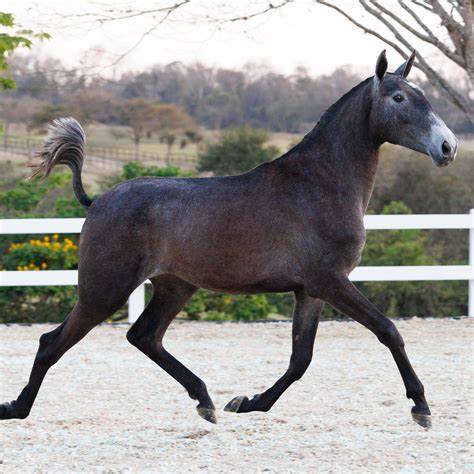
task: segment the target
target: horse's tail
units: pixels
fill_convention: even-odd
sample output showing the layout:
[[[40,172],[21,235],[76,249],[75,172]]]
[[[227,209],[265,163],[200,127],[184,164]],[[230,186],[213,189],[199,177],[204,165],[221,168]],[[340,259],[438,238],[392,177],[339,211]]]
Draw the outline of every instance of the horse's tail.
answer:
[[[85,154],[85,133],[78,121],[71,117],[53,120],[53,123],[48,125],[48,135],[40,151],[35,154],[41,161],[36,165],[30,165],[33,169],[33,173],[26,179],[30,180],[38,176],[47,177],[55,166],[60,164],[68,166],[71,170],[73,175],[73,187],[76,198],[84,208],[88,209],[92,203],[92,199],[88,196],[84,190],[81,177],[81,172]]]

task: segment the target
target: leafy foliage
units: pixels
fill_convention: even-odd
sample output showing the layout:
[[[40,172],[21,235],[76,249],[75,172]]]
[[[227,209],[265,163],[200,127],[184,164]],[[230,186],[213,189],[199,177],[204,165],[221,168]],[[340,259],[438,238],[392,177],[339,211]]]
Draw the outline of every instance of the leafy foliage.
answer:
[[[139,177],[147,176],[154,177],[186,177],[192,174],[183,170],[176,166],[161,167],[153,166],[146,166],[138,162],[130,162],[124,165],[122,174],[120,178],[123,180],[128,180],[133,179]]]
[[[224,131],[218,143],[208,145],[207,149],[199,155],[199,171],[211,171],[218,175],[234,174],[246,171],[266,161],[272,160],[279,154],[279,150],[273,146],[263,146],[268,141],[269,136],[265,131],[248,127],[242,127]]]
[[[55,173],[48,177],[47,181],[37,180],[29,182],[23,181],[18,181],[14,187],[0,192],[0,209],[5,217],[27,217],[32,213],[37,217],[42,214],[45,216],[52,215],[60,217],[81,217],[85,216],[85,211],[77,204],[73,202],[72,192],[71,177],[70,173]],[[57,196],[57,207],[46,212],[41,212],[40,208],[49,195],[54,190],[59,191],[68,198],[64,197],[65,200],[61,200],[61,197]],[[64,210],[68,208],[67,212]]]
[[[33,31],[25,29],[21,29],[16,31],[12,34],[5,32],[0,32],[0,71],[6,71],[9,69],[8,60],[10,54],[20,47],[31,48],[33,43],[33,39],[49,39],[50,35],[46,33],[34,33]],[[4,29],[8,31],[16,27],[14,16],[10,13],[0,12],[0,24]],[[16,88],[14,79],[10,77],[0,76],[0,89],[2,88],[7,90]]]
[[[29,129],[36,129],[42,131],[46,131],[46,126],[54,120],[62,116],[66,115],[66,109],[63,105],[57,104],[45,104],[37,111],[32,115],[29,124]]]
[[[266,319],[272,313],[276,313],[277,308],[268,301],[267,296],[263,294],[253,295],[225,295],[203,290],[199,290],[191,299],[185,307],[184,310],[190,319],[217,320],[236,320],[245,321]]]

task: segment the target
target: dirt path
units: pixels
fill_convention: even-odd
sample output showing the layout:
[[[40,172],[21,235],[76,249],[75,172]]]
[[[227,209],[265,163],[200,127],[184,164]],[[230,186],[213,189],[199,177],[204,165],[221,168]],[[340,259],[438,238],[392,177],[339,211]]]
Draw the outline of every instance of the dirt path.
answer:
[[[290,323],[247,324],[178,322],[168,332],[167,348],[205,380],[218,410],[219,424],[215,426],[200,419],[193,408],[195,404],[177,383],[125,341],[126,326],[100,326],[63,358],[49,373],[30,417],[26,420],[5,421],[0,424],[0,472],[191,472],[195,471],[280,472],[474,472],[472,427],[474,393],[472,384],[473,352],[471,324],[468,320],[422,320],[415,318],[398,323],[413,363],[425,385],[433,413],[433,429],[427,432],[411,421],[409,410],[412,404],[405,398],[401,380],[388,351],[367,331],[351,322],[324,322],[320,326],[313,363],[303,379],[292,386],[269,413],[239,415],[222,412],[222,407],[235,395],[256,393],[271,385],[287,366],[290,344]],[[37,326],[0,326],[0,401],[7,401],[15,397],[27,379],[39,335],[51,327]]]

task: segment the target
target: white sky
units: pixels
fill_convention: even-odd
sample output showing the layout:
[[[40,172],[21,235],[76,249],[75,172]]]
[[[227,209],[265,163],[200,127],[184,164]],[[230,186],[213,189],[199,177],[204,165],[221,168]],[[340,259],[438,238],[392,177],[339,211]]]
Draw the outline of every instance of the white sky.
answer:
[[[108,67],[122,54],[130,50],[157,21],[149,16],[140,16],[130,19],[99,23],[88,15],[92,13],[131,8],[145,10],[175,3],[179,0],[131,1],[91,0],[71,1],[57,0],[37,1],[15,0],[5,10],[15,14],[17,20],[23,26],[50,32],[54,38],[33,49],[35,55],[57,57],[69,67],[75,67],[83,63],[105,69],[101,74],[112,75],[128,70],[144,70],[153,65],[181,61],[187,64],[201,61],[205,65],[239,69],[247,63],[264,63],[278,72],[290,74],[299,66],[307,68],[312,76],[332,72],[335,68],[347,65],[367,75],[372,74],[377,56],[386,46],[373,36],[366,35],[334,11],[308,0],[301,0],[248,21],[230,22],[209,21],[209,17],[227,18],[262,10],[268,4],[268,0],[193,0],[176,11],[114,67]],[[371,26],[375,21],[367,13],[363,13],[356,0],[339,0],[333,3],[343,4]],[[387,47],[390,71],[403,61],[396,52]],[[439,65],[443,59],[429,52],[426,56]],[[394,0],[382,1],[385,6],[393,5]],[[427,52],[425,46],[415,43],[421,51]],[[273,0],[277,5],[281,0]]]

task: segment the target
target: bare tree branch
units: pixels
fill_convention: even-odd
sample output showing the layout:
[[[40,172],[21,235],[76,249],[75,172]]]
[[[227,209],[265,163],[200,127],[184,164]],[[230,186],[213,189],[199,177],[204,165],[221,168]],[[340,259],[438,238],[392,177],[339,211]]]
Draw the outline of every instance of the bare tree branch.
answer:
[[[399,4],[406,10],[423,29],[426,34],[421,33],[409,25],[397,15],[380,4],[379,0],[359,0],[359,2],[366,11],[380,22],[395,37],[395,42],[377,31],[362,24],[342,8],[324,0],[315,0],[316,2],[331,8],[339,13],[364,32],[376,37],[396,50],[402,57],[407,58],[410,52],[416,49],[412,43],[395,25],[400,25],[409,33],[421,40],[431,44],[444,54],[456,64],[466,70],[472,83],[473,56],[472,47],[465,49],[467,45],[473,46],[472,31],[472,12],[463,0],[459,0],[458,4],[465,24],[464,27],[451,18],[445,10],[440,11],[441,6],[437,0],[412,0],[413,4],[423,8],[440,17],[443,26],[447,29],[456,51],[451,51],[448,46],[441,42],[421,19],[403,0],[399,0]],[[444,95],[452,103],[461,110],[473,121],[474,113],[471,102],[461,94],[446,80],[430,66],[421,54],[417,53],[417,61],[414,65],[423,72],[436,89]],[[449,22],[445,19],[444,15],[448,15]],[[465,31],[467,25],[471,27]],[[448,25],[451,30],[449,33]],[[457,34],[461,31],[462,35]]]
[[[412,0],[412,3],[427,10],[427,11],[432,12],[432,10],[430,6],[426,5],[426,3],[422,1],[414,0]]]
[[[180,7],[190,2],[192,0],[182,0],[182,1],[171,5],[154,9],[144,10],[134,10],[128,9],[123,11],[114,9],[101,14],[88,12],[86,13],[69,15],[70,17],[81,18],[91,18],[91,21],[102,23],[124,20],[141,16],[172,12],[176,10]],[[113,13],[118,12],[119,16],[107,15],[108,12]]]
[[[461,27],[444,9],[438,0],[430,0],[431,5],[434,13],[435,13],[441,18],[442,24],[447,30],[451,40],[457,50],[462,51],[463,49],[462,40],[464,36],[464,33]]]
[[[274,10],[283,7],[288,4],[292,2],[292,0],[284,0],[279,4],[275,5],[271,3],[268,4],[268,7],[260,11],[247,15],[234,17],[227,20],[227,21],[234,22],[243,20],[245,21],[255,17],[257,17],[267,13],[272,10]]]
[[[314,0],[318,3],[326,6],[335,10],[342,15],[352,23],[365,32],[380,39],[382,41],[390,46],[398,52],[402,57],[407,58],[408,54],[401,48],[397,44],[380,34],[374,30],[367,27],[358,22],[337,6],[327,2],[324,0]]]
[[[399,4],[415,18],[420,25],[420,23],[425,26],[426,35],[422,34],[413,28],[392,12],[384,7],[378,2],[375,0],[369,0],[375,6],[383,13],[390,17],[409,32],[418,38],[435,46],[450,59],[461,67],[465,68],[465,62],[462,56],[453,52],[446,46],[442,42],[437,39],[431,31],[410,8],[406,6],[402,0],[399,0]]]

